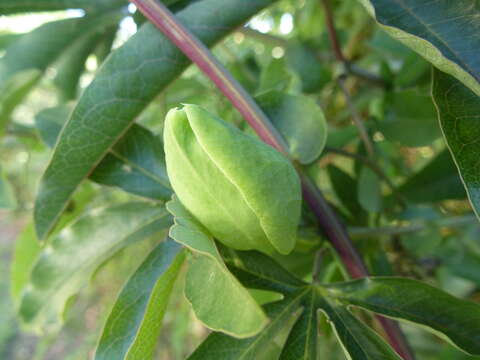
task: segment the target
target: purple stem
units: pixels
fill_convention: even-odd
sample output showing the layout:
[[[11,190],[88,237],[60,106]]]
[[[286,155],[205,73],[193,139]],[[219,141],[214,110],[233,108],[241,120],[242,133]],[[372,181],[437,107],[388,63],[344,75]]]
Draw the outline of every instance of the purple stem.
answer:
[[[267,117],[252,98],[203,44],[181,24],[169,10],[162,4],[154,0],[130,0],[142,13],[194,63],[211,79],[242,115],[263,141],[288,156],[288,147],[283,138],[273,126]],[[343,225],[323,197],[317,186],[297,166],[297,170],[301,180],[304,199],[308,203],[332,245],[352,278],[356,278],[368,276],[368,271],[360,256],[353,246]],[[414,358],[402,354],[409,354],[407,345],[397,323],[382,317],[380,321],[392,345],[406,360]]]

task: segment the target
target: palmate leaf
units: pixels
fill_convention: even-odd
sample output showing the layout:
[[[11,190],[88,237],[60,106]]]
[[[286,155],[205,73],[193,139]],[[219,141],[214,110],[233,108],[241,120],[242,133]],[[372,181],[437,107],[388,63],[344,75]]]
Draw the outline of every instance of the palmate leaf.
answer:
[[[162,320],[167,307],[174,283],[185,259],[185,252],[179,244],[167,238],[167,240],[159,244],[150,254],[128,281],[122,290],[108,318],[95,354],[95,360],[125,359],[132,360],[145,360],[152,359]]]
[[[43,177],[36,202],[35,211],[36,232],[42,240],[53,227],[76,188],[108,151],[127,130],[136,117],[146,106],[149,102],[187,67],[189,63],[179,50],[172,44],[152,25],[147,23],[120,48],[115,51],[106,61],[91,84],[84,92],[64,129],[55,149],[51,162]],[[194,3],[178,13],[179,20],[186,24],[205,44],[212,45],[260,10],[274,2],[274,0],[202,0]],[[221,14],[210,10],[219,6],[222,8]]]
[[[197,318],[205,324],[208,328],[226,333],[240,338],[253,336],[263,329],[267,322],[264,312],[249,293],[229,271],[220,255],[213,239],[203,228],[188,212],[175,197],[167,204],[167,208],[174,216],[174,225],[170,230],[170,237],[193,251],[194,255],[190,262],[186,277],[185,294]]]
[[[165,201],[170,199],[172,193],[166,171],[162,140],[141,125],[133,124],[122,138],[107,154],[91,173],[88,178],[102,185],[115,186],[127,192],[152,199]],[[35,121],[40,137],[48,146],[53,147],[62,128],[72,109],[68,104],[46,109],[37,114]]]
[[[389,345],[376,333],[350,313],[345,307],[341,306],[327,297],[319,297],[317,300],[318,305],[328,318],[334,330],[336,336],[340,342],[344,351],[346,357],[350,360],[399,360],[401,359]]]
[[[329,297],[350,305],[354,305],[390,317],[415,323],[428,328],[444,337],[461,349],[471,354],[480,355],[480,305],[464,300],[456,298],[436,288],[418,281],[404,278],[385,278],[379,277],[358,280],[325,286]]]
[[[459,81],[449,75],[434,69],[432,88],[432,94],[437,110],[442,130],[449,149],[457,166],[473,208],[478,217],[480,212],[480,177],[478,163],[478,154],[479,156],[478,144],[480,132],[479,122],[480,104],[480,97],[473,92]]]
[[[280,356],[280,360],[317,360],[317,348],[318,326],[317,312],[316,291],[311,291],[304,299],[304,308],[302,313],[291,330],[285,344],[284,345]]]
[[[480,95],[480,62],[476,52],[480,45],[480,38],[477,34],[480,30],[480,3],[476,0],[459,0],[455,1],[445,0],[360,0],[371,14],[388,34],[407,45],[429,61],[439,69],[453,76],[462,82],[478,95]]]
[[[221,333],[212,333],[207,338],[195,351],[188,359],[191,360],[213,359],[232,360],[262,359],[268,347],[280,330],[285,327],[296,311],[301,305],[302,298],[309,292],[304,289],[296,293],[286,296],[283,300],[266,305],[265,310],[269,318],[271,319],[267,326],[256,336],[245,339],[237,339]]]
[[[19,310],[20,317],[25,324],[34,331],[46,331],[58,329],[66,301],[82,287],[101,264],[119,250],[134,242],[151,236],[169,227],[172,221],[171,217],[162,206],[145,203],[127,203],[98,210],[92,210],[70,226],[66,227],[43,248],[31,272],[30,281],[26,287],[21,300]]]

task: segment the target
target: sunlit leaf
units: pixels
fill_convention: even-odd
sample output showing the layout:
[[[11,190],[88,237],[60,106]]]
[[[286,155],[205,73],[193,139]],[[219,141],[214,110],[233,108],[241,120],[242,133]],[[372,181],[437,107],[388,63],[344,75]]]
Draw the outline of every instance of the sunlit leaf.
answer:
[[[268,349],[268,344],[273,340],[275,336],[287,323],[292,317],[295,311],[299,308],[301,299],[306,295],[306,291],[301,291],[286,297],[284,300],[267,305],[265,309],[268,316],[271,320],[262,332],[260,332],[257,336],[246,339],[237,339],[221,333],[212,333],[207,338],[195,351],[188,359],[190,360],[211,359],[233,360],[248,359],[262,359]]]
[[[167,208],[174,216],[175,225],[169,230],[171,238],[192,250],[194,254],[190,262],[186,278],[185,294],[192,306],[194,312],[198,319],[211,329],[229,334],[239,338],[253,336],[263,329],[267,322],[265,314],[249,293],[229,271],[220,255],[213,239],[182,205],[175,197],[174,199],[167,204]]]

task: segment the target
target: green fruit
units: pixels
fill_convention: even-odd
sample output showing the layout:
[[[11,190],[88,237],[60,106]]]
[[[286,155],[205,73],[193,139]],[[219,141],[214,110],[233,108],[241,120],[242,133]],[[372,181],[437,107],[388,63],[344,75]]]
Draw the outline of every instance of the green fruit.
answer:
[[[301,208],[301,191],[299,179],[291,163],[281,154],[269,146],[217,118],[197,105],[185,105],[181,108],[170,110],[166,118],[164,136],[167,170],[173,188],[181,202],[194,217],[218,240],[228,246],[240,250],[248,250],[253,249],[268,253],[275,251],[285,254],[294,249]]]

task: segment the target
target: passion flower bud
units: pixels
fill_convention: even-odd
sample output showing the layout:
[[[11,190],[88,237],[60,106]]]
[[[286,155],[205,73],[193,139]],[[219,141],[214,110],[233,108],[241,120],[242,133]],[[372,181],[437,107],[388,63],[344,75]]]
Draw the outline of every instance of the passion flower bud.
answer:
[[[197,105],[185,105],[181,108],[170,110],[166,118],[164,136],[167,171],[172,186],[180,201],[214,237],[227,246],[240,250],[258,250],[269,254],[276,250],[283,254],[289,253],[295,245],[297,227],[299,222],[301,206],[301,192],[299,179],[291,163],[281,154],[269,146],[217,118]]]

